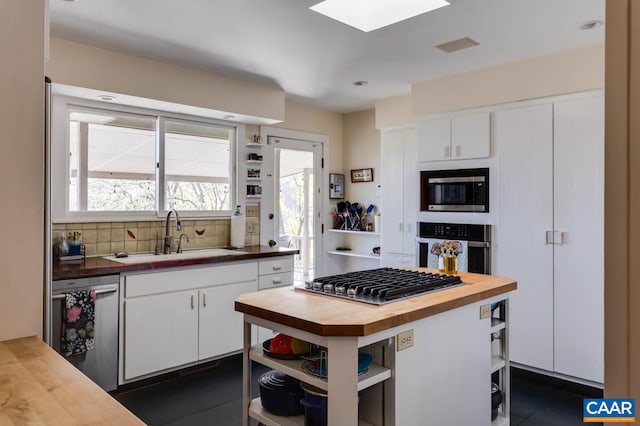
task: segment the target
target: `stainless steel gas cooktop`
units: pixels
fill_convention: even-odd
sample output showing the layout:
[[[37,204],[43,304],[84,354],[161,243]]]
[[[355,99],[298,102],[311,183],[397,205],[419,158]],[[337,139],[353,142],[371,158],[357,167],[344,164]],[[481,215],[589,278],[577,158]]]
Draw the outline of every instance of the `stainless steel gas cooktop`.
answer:
[[[428,293],[459,286],[464,284],[459,276],[412,271],[389,268],[379,268],[379,269],[360,271],[318,278],[295,287],[298,290],[372,304],[380,305]]]

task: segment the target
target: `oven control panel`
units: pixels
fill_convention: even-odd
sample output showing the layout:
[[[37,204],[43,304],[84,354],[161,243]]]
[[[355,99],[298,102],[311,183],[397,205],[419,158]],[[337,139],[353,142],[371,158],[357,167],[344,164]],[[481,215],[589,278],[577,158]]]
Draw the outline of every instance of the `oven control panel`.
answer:
[[[490,241],[491,239],[490,225],[468,224],[436,223],[426,222],[419,222],[419,237],[424,238],[433,238],[452,239],[472,241]]]

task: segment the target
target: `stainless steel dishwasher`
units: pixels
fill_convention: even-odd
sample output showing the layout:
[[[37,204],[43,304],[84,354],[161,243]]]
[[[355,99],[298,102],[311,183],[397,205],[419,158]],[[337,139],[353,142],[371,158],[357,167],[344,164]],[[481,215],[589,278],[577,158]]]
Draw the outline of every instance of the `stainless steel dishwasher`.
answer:
[[[61,354],[61,334],[65,303],[65,294],[68,292],[84,290],[96,290],[95,313],[95,326],[94,349],[82,354],[64,357],[71,363],[102,388],[107,391],[115,390],[117,386],[118,360],[119,275],[104,276],[76,279],[53,281],[52,292],[52,325],[52,347]]]

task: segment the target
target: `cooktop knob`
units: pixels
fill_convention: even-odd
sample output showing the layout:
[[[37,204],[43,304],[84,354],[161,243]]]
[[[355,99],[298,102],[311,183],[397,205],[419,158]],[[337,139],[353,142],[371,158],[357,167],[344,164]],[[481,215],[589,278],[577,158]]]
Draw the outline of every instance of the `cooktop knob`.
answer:
[[[321,291],[322,289],[322,283],[320,282],[313,282],[313,290],[317,291]]]
[[[333,284],[325,284],[323,287],[324,292],[327,293],[332,293],[333,289]]]
[[[335,289],[335,293],[338,295],[344,295],[345,291],[345,287],[343,286],[336,286]]]

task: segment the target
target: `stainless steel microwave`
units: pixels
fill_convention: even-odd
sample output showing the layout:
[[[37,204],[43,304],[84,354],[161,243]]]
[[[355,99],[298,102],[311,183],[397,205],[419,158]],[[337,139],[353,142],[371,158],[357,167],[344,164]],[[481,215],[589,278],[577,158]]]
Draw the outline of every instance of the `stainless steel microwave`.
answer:
[[[444,212],[489,212],[489,168],[477,168],[475,169],[466,169],[427,171],[421,171],[420,181],[421,211]]]

